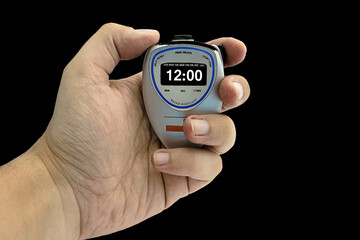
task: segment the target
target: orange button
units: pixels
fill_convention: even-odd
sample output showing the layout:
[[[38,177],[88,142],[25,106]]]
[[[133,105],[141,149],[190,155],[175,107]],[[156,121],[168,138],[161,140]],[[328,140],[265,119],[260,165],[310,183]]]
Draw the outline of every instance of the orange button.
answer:
[[[183,132],[183,126],[170,125],[166,125],[166,131],[175,132]]]

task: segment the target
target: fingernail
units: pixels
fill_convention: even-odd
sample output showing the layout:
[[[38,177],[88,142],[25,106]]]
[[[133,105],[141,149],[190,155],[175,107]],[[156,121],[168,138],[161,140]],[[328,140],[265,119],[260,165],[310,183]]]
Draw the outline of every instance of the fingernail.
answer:
[[[157,30],[149,29],[136,29],[137,32],[142,33],[152,33],[159,32]]]
[[[195,119],[191,119],[191,123],[193,134],[196,136],[202,136],[208,134],[209,130],[209,125],[207,121],[205,120]]]
[[[157,166],[161,166],[167,164],[169,161],[169,154],[166,152],[159,152],[154,154],[154,162]]]
[[[244,91],[242,86],[241,84],[237,82],[233,82],[233,84],[235,87],[237,91],[238,97],[239,101],[240,100],[242,99],[244,95]]]

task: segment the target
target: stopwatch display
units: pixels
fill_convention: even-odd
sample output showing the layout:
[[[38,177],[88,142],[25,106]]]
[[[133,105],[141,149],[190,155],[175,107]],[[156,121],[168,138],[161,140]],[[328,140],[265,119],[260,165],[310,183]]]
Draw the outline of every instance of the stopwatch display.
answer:
[[[181,86],[202,86],[206,85],[207,68],[206,64],[198,63],[162,63],[161,66],[161,85],[167,85],[172,86],[176,85]]]

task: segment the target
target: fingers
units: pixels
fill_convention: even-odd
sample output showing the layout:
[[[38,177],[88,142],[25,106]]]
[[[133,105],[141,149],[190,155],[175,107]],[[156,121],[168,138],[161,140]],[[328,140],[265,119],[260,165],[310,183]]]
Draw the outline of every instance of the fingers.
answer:
[[[235,126],[233,122],[229,117],[225,115],[215,114],[209,114],[205,115],[192,115],[185,119],[183,127],[184,133],[188,140],[195,143],[206,145],[206,148],[218,154],[222,154],[228,151],[234,145],[236,137],[236,131]]]
[[[198,190],[212,181],[222,170],[222,161],[220,154],[226,152],[233,146],[235,139],[235,128],[231,119],[224,115],[212,114],[207,115],[196,115],[188,117],[184,123],[184,132],[190,141],[198,143],[212,145],[203,147],[205,149],[188,148],[158,149],[152,156],[152,164],[158,171],[162,172],[162,176],[166,197],[166,201],[165,206],[168,207],[178,199]]]
[[[250,94],[250,88],[248,83],[245,78],[236,75],[232,75],[224,78],[220,86],[219,93],[221,100],[222,98],[223,103],[222,112],[236,107],[240,105],[245,102],[248,98]],[[246,55],[247,49],[245,45],[242,41],[232,38],[219,38],[208,42],[208,44],[213,44],[223,46],[226,52],[225,67],[229,67],[234,66],[242,62]]]
[[[222,161],[220,154],[226,152],[234,145],[236,132],[234,124],[230,118],[224,115],[214,114],[207,115],[196,115],[190,116],[185,120],[183,128],[186,136],[189,140],[195,143],[205,144],[204,149],[190,148],[184,148],[162,149],[156,151],[152,156],[152,165],[159,171],[163,173],[162,175],[166,197],[166,208],[178,199],[198,190],[212,181],[222,170]]]
[[[242,104],[249,98],[250,94],[250,87],[246,79],[241,76],[235,75],[231,75],[225,77],[222,82],[219,89],[219,95],[223,102],[222,111],[223,112],[232,109],[241,105]]]
[[[121,59],[127,60],[140,55],[150,46],[158,42],[159,38],[159,33],[154,30],[135,30],[129,27],[113,23],[109,23],[102,26],[84,45],[68,65],[65,69],[67,73],[76,74],[88,79],[92,80],[96,83],[103,82],[107,82],[109,73],[110,74]]]
[[[234,38],[219,38],[208,42],[208,44],[213,44],[223,46],[226,52],[225,67],[229,67],[234,66],[242,62],[244,59],[246,55],[247,49],[244,43],[241,41]]]
[[[182,148],[178,148],[174,149],[162,149],[157,151],[153,154],[152,161],[153,166],[158,170],[162,172],[177,176],[185,176],[196,180],[205,181],[211,181],[221,172],[222,168],[222,161],[220,156],[213,152],[202,149]]]
[[[161,149],[156,151],[152,156],[151,163],[158,171],[162,172],[162,177],[166,196],[165,199],[165,208],[170,206],[180,198],[187,196],[187,195],[196,191],[210,183],[222,170],[222,161],[220,156],[213,152],[202,149],[184,148],[179,148],[175,149]]]

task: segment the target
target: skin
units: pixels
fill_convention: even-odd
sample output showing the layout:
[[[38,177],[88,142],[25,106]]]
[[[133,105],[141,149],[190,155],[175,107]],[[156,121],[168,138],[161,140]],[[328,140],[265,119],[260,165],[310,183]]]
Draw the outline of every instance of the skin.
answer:
[[[216,114],[189,116],[184,123],[184,133],[191,142],[204,144],[203,149],[161,149],[161,143],[151,128],[144,107],[141,90],[142,80],[142,72],[124,79],[109,80],[109,75],[120,60],[131,59],[140,55],[150,46],[157,43],[159,39],[159,32],[152,30],[135,30],[129,27],[111,23],[103,26],[88,40],[64,70],[57,98],[53,116],[46,130],[34,146],[22,155],[0,168],[0,239],[84,239],[108,234],[127,228],[163,211],[181,198],[198,190],[210,183],[220,172],[222,168],[221,154],[226,152],[234,145],[236,132],[233,121],[225,115]],[[246,101],[250,93],[249,85],[243,77],[236,75],[224,77],[219,92],[224,103],[223,111],[237,107]],[[222,45],[227,52],[226,67],[234,66],[243,61],[246,53],[246,47],[241,41],[231,38],[219,38],[208,43]],[[206,121],[208,125],[206,134],[199,135],[194,132],[196,120]],[[157,165],[160,154],[168,154],[168,160],[166,164]]]

